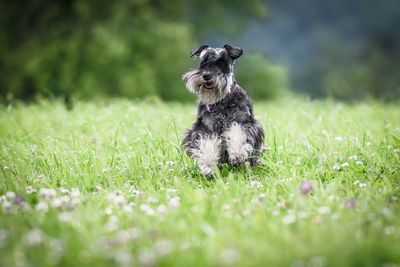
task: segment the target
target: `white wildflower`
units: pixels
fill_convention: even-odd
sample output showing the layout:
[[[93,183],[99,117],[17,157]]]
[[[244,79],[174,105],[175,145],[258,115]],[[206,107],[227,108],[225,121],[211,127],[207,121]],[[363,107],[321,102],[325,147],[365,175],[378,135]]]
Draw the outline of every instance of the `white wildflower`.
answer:
[[[334,195],[330,195],[329,198],[329,200],[333,202],[334,201],[338,201],[339,199],[340,198]]]
[[[51,205],[54,209],[59,210],[61,209],[63,205],[63,201],[58,198],[55,198],[55,199],[51,201]]]
[[[39,198],[43,200],[48,200],[46,201],[54,199],[56,196],[56,191],[52,189],[42,188],[41,188],[39,192]]]
[[[284,216],[282,220],[284,224],[291,224],[295,222],[296,220],[296,216],[294,214],[290,214],[285,216]]]
[[[336,163],[333,167],[333,170],[336,171],[340,170],[340,166],[337,164]]]
[[[133,190],[132,193],[132,197],[135,198],[143,198],[144,195],[142,191],[137,190]]]
[[[67,207],[66,205],[67,210],[72,210],[76,208],[80,202],[79,199],[75,198],[70,201],[72,202],[67,203]]]
[[[157,167],[160,171],[162,169],[163,165],[162,163],[157,163]]]
[[[93,192],[95,193],[99,193],[101,191],[101,187],[100,186],[96,186],[93,188]]]
[[[356,164],[360,166],[363,166],[363,162],[359,161],[357,161]]]
[[[31,187],[33,186],[27,186],[26,189],[26,193],[28,194],[32,194],[36,192],[36,190]]]
[[[61,202],[63,206],[67,205],[70,201],[70,197],[67,195],[63,195],[65,196],[62,196],[58,198]]]
[[[126,213],[132,213],[133,211],[133,207],[130,205],[125,205],[124,207],[123,205],[122,211]]]
[[[351,156],[349,156],[348,159],[354,161],[355,161],[359,158],[355,155]]]
[[[155,254],[153,250],[147,249],[141,249],[139,252],[138,258],[141,265],[146,266],[153,266],[155,262]]]
[[[326,206],[323,206],[318,209],[319,214],[324,215],[325,215],[329,214],[331,210],[330,209],[330,208]]]
[[[168,205],[170,209],[175,210],[179,208],[181,204],[180,199],[180,197],[174,197],[170,199]]]
[[[158,205],[157,212],[159,215],[166,215],[168,211],[168,210],[166,205],[160,205],[159,207]]]
[[[170,241],[166,240],[159,240],[161,241],[157,241],[154,246],[155,252],[160,256],[164,256],[172,252],[172,246]]]
[[[112,208],[113,207],[109,206],[105,209],[105,214],[107,215],[111,215],[113,212]]]
[[[251,214],[250,210],[246,209],[242,211],[242,215],[245,216],[247,216]]]
[[[158,199],[151,197],[150,196],[147,200],[147,203],[154,203],[152,204],[157,203],[158,203]]]
[[[232,248],[228,248],[228,249],[223,250],[219,256],[220,262],[227,265],[231,265],[233,264],[237,261],[239,256],[237,250]]]
[[[299,211],[301,212],[298,212],[298,217],[299,219],[303,219],[307,217],[307,213],[303,211]]]
[[[222,211],[226,212],[230,210],[230,208],[231,210],[230,205],[227,204],[222,206]]]
[[[342,141],[345,139],[343,137],[339,136],[338,136],[333,139],[336,141]]]
[[[175,189],[168,188],[170,189],[166,189],[167,197],[169,198],[171,195],[176,193],[178,191]]]
[[[363,188],[367,186],[367,183],[360,183],[359,186],[361,188]]]
[[[258,198],[254,198],[249,202],[253,205],[257,205],[257,206],[261,204],[260,200]]]
[[[105,226],[106,230],[111,231],[109,232],[113,231],[116,231],[118,228],[118,217],[114,215],[113,215],[111,216],[110,216],[109,220],[106,224]]]
[[[2,200],[2,207],[5,213],[6,213],[10,214],[14,212],[14,210],[13,210],[11,202],[10,202],[6,200]]]
[[[392,150],[396,153],[399,153],[400,151],[400,150],[396,148],[397,149]]]
[[[167,163],[166,161],[166,166],[169,167],[173,167],[175,164],[175,162],[169,161]]]
[[[14,200],[14,199],[16,196],[15,192],[9,191],[10,192],[6,192],[6,194],[5,194],[8,199],[13,200]]]
[[[265,198],[265,195],[266,194],[262,193],[258,195],[258,198],[261,200]]]
[[[147,204],[142,204],[139,208],[142,212],[149,216],[151,216],[155,215],[155,211]]]
[[[58,220],[63,223],[66,223],[71,221],[72,219],[72,217],[71,213],[67,212],[63,212],[58,215]]]
[[[70,190],[69,190],[65,188],[61,187],[60,190],[62,194],[66,195],[70,195],[71,194]]]
[[[385,227],[384,230],[385,235],[390,235],[394,233],[395,233],[395,227],[393,226],[387,226],[389,227]]]
[[[71,188],[71,197],[74,198],[78,198],[80,196],[80,192],[78,188]]]
[[[367,146],[371,146],[373,144],[371,142],[367,142],[366,144]]]
[[[284,163],[282,162],[284,161],[280,160],[276,162],[276,165],[280,165]]]
[[[251,186],[256,188],[260,188],[264,187],[262,183],[258,181],[251,181],[250,184]]]
[[[41,201],[37,203],[35,207],[35,209],[36,211],[45,213],[48,212],[48,206],[47,202],[46,202]]]
[[[344,163],[341,165],[343,169],[347,168],[349,165],[346,161],[345,163]]]
[[[34,229],[29,232],[25,234],[23,238],[24,242],[27,246],[32,247],[40,245],[44,240],[44,236],[45,238],[43,231],[39,229]]]
[[[273,210],[272,213],[273,216],[278,216],[280,213],[280,211],[278,210]]]
[[[124,207],[127,203],[126,199],[121,195],[118,195],[114,197],[113,200],[114,205],[121,208],[122,207]]]
[[[132,228],[131,228],[126,231],[128,234],[130,240],[135,241],[139,240],[143,235],[143,231],[139,228],[134,227]]]
[[[119,266],[131,266],[132,261],[132,257],[130,252],[124,251],[118,251],[115,255],[115,260]]]

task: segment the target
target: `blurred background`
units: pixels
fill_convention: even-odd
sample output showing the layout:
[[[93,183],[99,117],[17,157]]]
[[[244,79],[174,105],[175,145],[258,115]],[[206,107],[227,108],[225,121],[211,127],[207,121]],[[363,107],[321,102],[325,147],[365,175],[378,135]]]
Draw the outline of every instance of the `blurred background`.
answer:
[[[340,0],[332,1],[310,0],[295,1],[285,0],[212,1],[206,0],[127,0],[123,1],[49,0],[1,0],[0,8],[0,102],[8,102],[14,99],[31,100],[43,98],[87,99],[101,97],[154,98],[169,101],[185,101],[195,99],[185,89],[180,77],[185,71],[198,65],[189,56],[189,51],[203,44],[220,47],[227,43],[245,48],[245,55],[236,62],[236,79],[255,99],[271,99],[293,92],[305,94],[313,98],[327,97],[350,101],[371,98],[390,100],[400,98],[400,0],[375,1],[371,0]]]

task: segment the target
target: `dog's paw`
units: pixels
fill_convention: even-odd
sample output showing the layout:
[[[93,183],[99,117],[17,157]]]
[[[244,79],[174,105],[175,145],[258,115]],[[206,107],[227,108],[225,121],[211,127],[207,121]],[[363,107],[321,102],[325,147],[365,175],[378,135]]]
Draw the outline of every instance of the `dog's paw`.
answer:
[[[259,166],[263,165],[262,161],[260,159],[256,158],[252,158],[251,160],[250,158],[250,166]]]
[[[199,164],[200,170],[203,175],[207,178],[210,179],[214,178],[215,172],[215,171],[214,167],[210,166],[204,165]]]
[[[229,158],[229,160],[230,165],[231,165],[235,167],[237,167],[244,164],[246,160],[246,158],[238,157],[233,157]]]

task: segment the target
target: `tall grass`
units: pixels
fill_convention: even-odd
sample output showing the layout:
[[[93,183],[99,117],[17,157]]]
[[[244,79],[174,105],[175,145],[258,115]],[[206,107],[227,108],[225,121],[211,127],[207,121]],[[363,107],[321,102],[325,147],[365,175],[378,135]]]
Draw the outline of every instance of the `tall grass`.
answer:
[[[255,113],[266,131],[265,150],[262,156],[263,165],[258,167],[222,167],[213,181],[205,179],[194,162],[180,148],[182,133],[194,120],[196,113],[195,105],[172,103],[133,102],[125,100],[78,102],[70,112],[59,101],[28,105],[0,107],[0,266],[28,265],[45,266],[61,265],[70,266],[94,265],[99,266],[119,265],[200,266],[208,265],[267,266],[371,266],[387,264],[400,264],[400,161],[400,106],[396,103],[387,105],[376,102],[345,104],[328,101],[307,101],[289,98],[274,102],[255,103]],[[312,183],[312,192],[300,186],[302,180]]]

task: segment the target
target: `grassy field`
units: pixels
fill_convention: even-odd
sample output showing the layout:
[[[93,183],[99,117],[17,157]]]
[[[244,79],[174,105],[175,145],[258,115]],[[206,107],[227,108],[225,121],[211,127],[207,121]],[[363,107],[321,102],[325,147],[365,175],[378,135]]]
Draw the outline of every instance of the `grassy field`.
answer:
[[[136,103],[124,100],[78,102],[70,112],[60,102],[43,102],[39,104],[0,106],[0,266],[86,266],[134,265],[151,266],[218,266],[225,265],[250,266],[399,266],[400,260],[400,105],[375,103],[343,104],[330,101],[308,101],[300,99],[283,99],[279,101],[255,103],[255,113],[266,131],[265,150],[262,156],[263,165],[258,167],[222,168],[214,180],[207,180],[200,174],[195,162],[189,159],[179,147],[183,132],[194,121],[196,110],[193,104]]]

